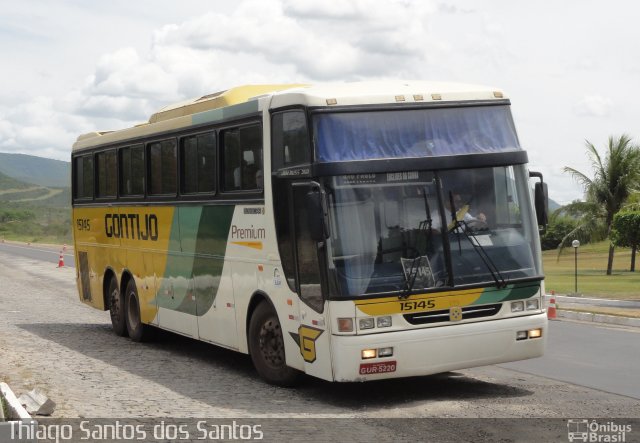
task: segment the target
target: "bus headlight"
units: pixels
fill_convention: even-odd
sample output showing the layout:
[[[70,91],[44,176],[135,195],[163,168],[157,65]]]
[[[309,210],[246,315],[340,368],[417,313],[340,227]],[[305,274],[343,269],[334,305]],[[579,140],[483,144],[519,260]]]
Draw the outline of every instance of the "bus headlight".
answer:
[[[370,329],[374,328],[375,324],[374,318],[370,317],[371,318],[367,318],[359,319],[359,328],[362,329]]]
[[[516,339],[517,341],[529,339],[534,339],[542,337],[542,329],[540,328],[535,328],[537,329],[533,329],[521,331],[517,331],[516,335]]]
[[[516,301],[511,303],[511,312],[515,312],[513,313],[519,312],[523,312],[524,310],[524,302],[522,301]]]
[[[389,357],[393,356],[393,347],[387,347],[383,348],[380,348],[376,351],[378,351],[378,357],[382,358],[383,357]]]
[[[532,299],[526,300],[526,309],[527,311],[532,310],[538,310],[539,308],[539,299],[535,298],[536,299]]]
[[[367,359],[376,358],[377,355],[376,350],[377,349],[366,349],[361,351],[361,358],[363,359]]]
[[[392,320],[391,316],[384,316],[382,317],[378,317],[377,320],[377,327],[379,328],[388,327],[392,326]]]
[[[528,338],[532,339],[533,338],[540,338],[542,335],[542,329],[538,328],[536,329],[532,329],[528,331]]]

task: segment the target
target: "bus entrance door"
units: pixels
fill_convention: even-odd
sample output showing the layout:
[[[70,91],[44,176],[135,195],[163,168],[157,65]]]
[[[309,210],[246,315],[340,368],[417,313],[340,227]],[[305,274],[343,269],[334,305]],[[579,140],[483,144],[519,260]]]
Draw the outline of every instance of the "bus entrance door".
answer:
[[[322,216],[310,210],[308,202],[310,193],[315,192],[318,186],[316,182],[309,183],[295,183],[292,188],[293,194],[293,216],[295,231],[295,252],[297,268],[296,277],[296,289],[301,301],[300,305],[300,326],[298,331],[300,351],[305,363],[305,373],[328,380],[332,380],[330,341],[330,334],[327,326],[324,291],[322,285],[322,257],[324,253],[324,242],[318,240],[312,231],[311,220],[315,217]]]

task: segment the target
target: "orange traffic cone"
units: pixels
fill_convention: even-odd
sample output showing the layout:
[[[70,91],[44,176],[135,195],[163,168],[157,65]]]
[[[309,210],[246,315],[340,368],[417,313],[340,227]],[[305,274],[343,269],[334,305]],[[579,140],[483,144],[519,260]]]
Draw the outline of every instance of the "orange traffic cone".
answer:
[[[64,267],[64,258],[63,253],[61,250],[59,257],[58,269],[59,268]]]
[[[549,301],[547,313],[548,317],[549,320],[553,320],[557,319],[556,304],[555,298],[553,296]]]

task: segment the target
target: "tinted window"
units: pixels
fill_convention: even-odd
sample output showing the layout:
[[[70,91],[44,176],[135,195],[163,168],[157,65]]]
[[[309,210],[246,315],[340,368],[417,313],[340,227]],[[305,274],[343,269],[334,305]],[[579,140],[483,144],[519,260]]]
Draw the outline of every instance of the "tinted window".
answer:
[[[116,150],[111,150],[109,151],[101,152],[97,154],[98,188],[97,197],[115,197],[117,194],[117,171]]]
[[[144,150],[142,145],[135,145],[137,146],[128,147],[121,149],[121,168],[120,172],[121,180],[121,195],[126,196],[138,196],[144,194]]]
[[[306,210],[307,195],[310,189],[305,186],[293,187],[294,211],[294,218],[296,238],[297,254],[299,279],[298,283],[299,287],[299,294],[302,300],[306,302],[311,308],[319,312],[323,312],[323,296],[321,288],[319,260],[318,253],[318,246],[317,242],[313,240],[310,230],[310,222],[309,217],[313,215]]]
[[[215,169],[214,165],[215,157],[215,137],[213,132],[209,133],[186,137],[182,140],[181,153],[182,153],[181,162],[182,192],[186,194],[197,193],[212,193],[215,189]]]
[[[223,153],[223,186],[225,191],[250,190],[263,189],[262,134],[259,124],[243,127],[226,130],[222,133]]]
[[[275,114],[272,119],[272,149],[274,169],[303,164],[308,164],[310,161],[310,153],[308,133],[305,113],[301,110],[296,110]]]
[[[474,107],[445,108],[317,114],[314,118],[314,139],[318,161],[326,162],[388,158],[429,157],[437,156],[518,151],[520,147],[511,115],[509,106],[478,106]]]
[[[75,183],[74,181],[75,190],[74,194],[76,199],[93,198],[94,186],[94,176],[93,159],[92,155],[83,155],[85,156],[76,157],[74,162],[75,174]]]
[[[150,169],[149,173],[150,183],[150,187],[149,191],[151,195],[176,195],[177,183],[176,177],[177,173],[177,161],[176,144],[175,140],[166,140],[149,144],[149,155],[150,159],[149,164]]]
[[[274,194],[279,197],[274,199],[274,212],[277,216],[275,217],[276,233],[283,270],[287,282],[292,291],[296,291],[295,278],[295,266],[293,250],[293,229],[290,218],[290,188],[288,182],[282,179],[274,179]]]

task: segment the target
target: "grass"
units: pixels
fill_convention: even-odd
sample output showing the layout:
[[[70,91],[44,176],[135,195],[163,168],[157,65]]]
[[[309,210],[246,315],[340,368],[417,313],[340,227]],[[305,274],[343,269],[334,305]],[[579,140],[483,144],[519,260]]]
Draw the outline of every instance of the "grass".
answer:
[[[581,246],[578,250],[578,293],[591,297],[617,299],[640,300],[640,253],[637,257],[637,272],[630,272],[631,249],[616,248],[613,266],[613,275],[606,276],[609,243],[607,241]],[[559,294],[571,294],[575,292],[575,260],[573,247],[567,247],[563,252],[559,259],[556,250],[544,251],[543,256],[544,271],[546,276],[545,285],[548,293],[552,290]]]
[[[19,202],[0,202],[0,239],[39,243],[70,244],[72,239],[71,226],[71,212],[69,207],[55,207],[47,206],[47,201]],[[6,217],[7,213],[13,213],[11,217]]]

